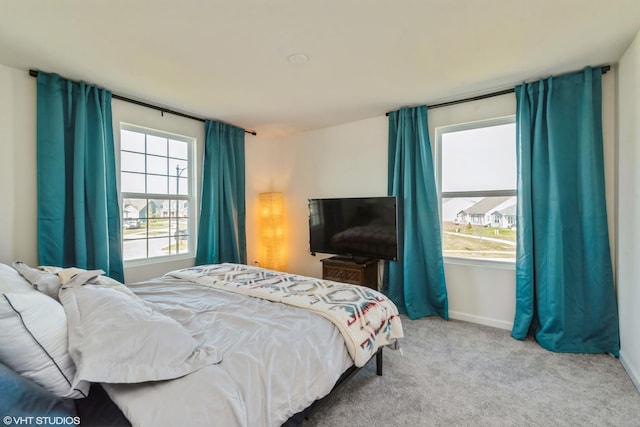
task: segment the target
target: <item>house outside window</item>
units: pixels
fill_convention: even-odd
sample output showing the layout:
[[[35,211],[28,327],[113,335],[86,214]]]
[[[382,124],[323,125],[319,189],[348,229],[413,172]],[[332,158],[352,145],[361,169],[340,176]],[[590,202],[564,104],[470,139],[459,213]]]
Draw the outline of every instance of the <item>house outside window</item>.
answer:
[[[193,201],[192,162],[195,143],[194,138],[159,131],[123,123],[120,130],[120,186],[122,199],[123,249],[123,257],[124,261],[145,260],[162,257],[182,257],[193,253]]]
[[[507,262],[515,262],[517,225],[516,218],[517,199],[516,194],[516,168],[515,117],[508,117],[443,127],[436,129],[438,167],[437,176],[441,207],[443,255],[446,259],[458,259]]]

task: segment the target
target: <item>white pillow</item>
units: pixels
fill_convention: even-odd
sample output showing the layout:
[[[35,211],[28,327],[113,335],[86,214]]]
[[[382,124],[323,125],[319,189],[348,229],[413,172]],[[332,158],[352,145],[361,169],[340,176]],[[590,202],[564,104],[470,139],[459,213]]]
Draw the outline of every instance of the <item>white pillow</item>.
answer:
[[[20,275],[35,287],[35,289],[57,300],[58,300],[58,293],[61,286],[61,280],[59,276],[50,272],[28,266],[28,265],[20,261],[13,262],[14,269],[18,271]]]
[[[30,283],[21,276],[13,267],[4,264],[0,264],[0,294],[5,292],[20,293],[26,293],[33,292],[34,290]]]
[[[0,263],[0,361],[18,373],[32,380],[48,390],[62,397],[81,398],[88,394],[89,383],[80,383],[75,390],[70,386],[75,374],[75,366],[68,352],[67,323],[63,307],[55,300],[37,291],[12,268]],[[8,269],[13,270],[12,274]]]
[[[114,383],[136,383],[171,379],[181,377],[205,366],[218,363],[222,360],[222,353],[214,344],[199,343],[185,327],[176,320],[163,314],[155,304],[142,300],[119,282],[110,279],[98,284],[83,284],[83,280],[63,285],[60,292],[60,300],[65,308],[71,327],[69,331],[70,342],[69,353],[76,363],[76,381]],[[94,273],[90,271],[87,277]]]

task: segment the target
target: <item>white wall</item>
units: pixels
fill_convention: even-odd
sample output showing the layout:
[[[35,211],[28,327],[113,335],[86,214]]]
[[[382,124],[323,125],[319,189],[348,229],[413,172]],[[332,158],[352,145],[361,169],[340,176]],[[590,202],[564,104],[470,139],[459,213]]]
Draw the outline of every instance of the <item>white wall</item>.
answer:
[[[245,173],[246,197],[246,226],[247,248],[247,264],[259,265],[259,227],[258,194],[265,192],[281,191],[274,182],[279,172],[276,167],[281,150],[276,141],[258,136],[246,135],[245,140],[245,155],[246,169]],[[285,200],[285,213],[289,209]]]
[[[200,185],[202,170],[202,159],[204,143],[204,123],[194,120],[158,111],[121,100],[113,99],[112,104],[113,128],[116,149],[118,153],[120,144],[120,122],[126,123],[189,137],[196,138],[195,155],[193,169],[193,175],[196,179],[194,191],[196,200],[200,198]],[[193,266],[195,262],[195,252],[191,255],[181,259],[159,259],[144,263],[136,262],[125,262],[125,279],[127,283],[131,283],[158,277],[169,271]],[[191,235],[196,237],[197,227],[197,218],[199,211],[199,205],[195,204],[191,207],[196,214],[196,222],[192,224]],[[116,156],[117,162],[119,162],[119,156]]]
[[[640,32],[620,61],[618,72],[618,203],[618,242],[617,283],[621,346],[620,360],[640,391],[640,308],[640,233],[640,69]]]
[[[515,270],[513,264],[506,264],[499,267],[497,263],[489,265],[472,265],[451,261],[445,261],[445,274],[449,303],[449,314],[451,318],[473,322],[510,330],[515,312]],[[429,125],[432,147],[436,149],[435,129],[439,127],[507,116],[516,114],[516,102],[514,93],[482,100],[429,110]]]
[[[325,197],[371,196],[386,195],[387,155],[387,120],[383,116],[338,126],[299,134],[271,143],[275,154],[272,179],[269,183],[269,189],[284,192],[286,210],[287,270],[299,274],[317,277],[321,276],[321,256],[311,256],[309,252],[308,239],[308,209],[307,202],[308,198]],[[258,164],[251,165],[247,163],[248,182],[251,173]],[[257,193],[251,194],[247,192],[248,201],[257,198]],[[248,243],[249,248],[258,243],[254,240]],[[249,257],[249,262],[255,260]]]
[[[279,155],[273,141],[262,137],[245,134],[246,173],[247,245],[247,263],[251,264],[257,257],[257,196],[260,192],[273,191],[273,176],[277,174],[274,166]],[[196,138],[196,156],[193,176],[197,179],[195,193],[197,200],[201,195],[202,162],[204,147],[204,123],[190,119],[168,114],[161,115],[158,111],[122,101],[114,100],[112,106],[116,147],[119,147],[119,123],[123,122]],[[125,264],[125,277],[127,283],[131,283],[157,277],[171,270],[193,266],[195,262],[195,252],[190,256],[182,259],[167,261],[166,259],[144,264],[134,262]],[[192,227],[193,244],[195,249],[195,238],[200,207],[195,203],[196,220]]]
[[[308,248],[308,216],[307,199],[317,197],[338,197],[387,195],[387,156],[388,122],[385,116],[369,119],[291,136],[270,144],[277,156],[270,189],[284,192],[287,205],[288,271],[321,278],[321,256],[311,257]],[[445,265],[450,317],[507,329],[511,328],[515,311],[515,275],[513,266],[506,267],[462,265],[446,261]],[[515,114],[515,95],[510,94],[483,100],[430,110],[429,123],[432,147],[435,147],[435,127]],[[610,218],[615,218],[615,189],[614,160],[615,122],[614,117],[615,73],[610,72],[603,78],[603,120],[605,143],[605,162],[608,194],[607,199]],[[614,222],[610,221],[611,241],[615,241]],[[258,164],[247,165],[247,175]],[[249,247],[257,245],[257,240],[249,240]],[[258,196],[247,192],[248,200]]]
[[[321,256],[313,257],[308,252],[308,216],[307,199],[316,197],[378,196],[387,194],[387,169],[388,119],[382,116],[361,121],[292,136],[279,142],[278,147],[279,156],[275,182],[276,189],[285,193],[289,208],[288,234],[289,271],[321,278]],[[482,267],[445,263],[450,317],[506,328],[510,328],[513,319],[515,295],[515,280],[513,268],[500,269],[491,267]],[[515,114],[515,98],[511,96],[502,96],[486,100],[428,111],[432,146],[435,146],[435,127]]]
[[[0,154],[0,197],[5,201],[0,230],[0,262],[10,264],[15,260],[21,260],[31,265],[37,265],[37,192],[36,169],[36,80],[26,71],[0,65]],[[257,210],[256,201],[258,193],[276,189],[274,176],[279,177],[280,170],[276,169],[280,156],[279,149],[272,140],[247,134],[245,140],[247,171],[247,215],[248,263],[257,260]],[[179,117],[118,100],[113,100],[112,109],[115,143],[119,148],[119,126],[121,121],[137,125],[193,137],[197,139],[196,155],[194,171],[197,178],[196,197],[200,198],[200,182],[204,141],[204,124],[190,119]],[[193,256],[172,262],[161,261],[145,265],[127,264],[125,268],[125,278],[129,283],[159,276],[170,270],[192,266],[195,260]],[[194,206],[197,213],[200,207]]]
[[[266,191],[283,191],[286,198],[288,271],[317,277],[321,276],[320,256],[314,257],[308,253],[308,222],[307,199],[314,197],[373,196],[386,194],[388,120],[382,116],[276,140],[246,135],[247,221],[248,264],[257,260],[257,194]],[[0,262],[9,263],[17,259],[33,264],[37,263],[35,150],[36,96],[35,81],[27,72],[0,65],[0,150],[0,195],[5,201],[5,214],[0,224]],[[636,373],[640,370],[640,346],[630,330],[640,324],[636,308],[640,304],[637,285],[640,275],[634,260],[639,259],[637,217],[639,213],[637,189],[638,177],[634,165],[639,163],[637,147],[640,142],[640,131],[635,119],[638,114],[638,72],[639,44],[637,40],[623,59],[620,87],[620,214],[622,239],[617,248],[625,257],[618,262],[619,299],[624,358]],[[514,270],[470,266],[447,263],[445,267],[451,317],[510,329],[514,310]],[[515,102],[512,94],[480,101],[431,110],[429,120],[433,144],[435,127],[515,113]],[[114,125],[122,121],[197,137],[202,151],[203,133],[202,123],[180,118],[115,100],[113,105]],[[615,115],[615,73],[605,74],[603,115],[605,134],[605,164],[610,218],[615,218]],[[192,264],[193,258],[174,263],[126,268],[127,282],[155,277],[169,270]],[[201,161],[198,157],[196,177],[200,174]],[[615,230],[615,221],[610,221],[610,229]]]
[[[37,224],[36,175],[36,145],[36,88],[35,81],[26,71],[18,70],[0,65],[0,129],[0,191],[0,196],[3,201],[3,212],[0,223],[0,262],[10,265],[16,259],[32,264],[37,263],[37,237],[36,228]]]
[[[36,168],[36,79],[30,76],[26,70],[20,70],[0,65],[0,154],[0,195],[5,202],[4,213],[0,222],[0,262],[10,264],[15,260],[21,260],[31,265],[37,265],[37,191]],[[167,114],[162,116],[160,112],[122,101],[114,100],[112,106],[114,133],[117,146],[119,142],[119,125],[121,121],[198,138],[195,177],[200,175],[204,129],[203,123]],[[156,277],[170,270],[193,265],[194,257],[168,263],[156,263],[144,266],[125,266],[125,276],[127,282],[131,282]]]

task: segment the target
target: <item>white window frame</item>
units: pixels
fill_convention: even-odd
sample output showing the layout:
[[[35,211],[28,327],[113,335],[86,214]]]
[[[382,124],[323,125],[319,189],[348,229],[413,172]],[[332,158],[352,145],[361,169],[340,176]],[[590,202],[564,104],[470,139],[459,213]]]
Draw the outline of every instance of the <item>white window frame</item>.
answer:
[[[498,190],[442,192],[442,137],[446,133],[477,129],[515,123],[515,115],[507,116],[451,125],[442,126],[435,129],[436,145],[435,149],[436,158],[435,171],[438,199],[440,218],[441,232],[444,233],[442,218],[442,200],[447,198],[466,197],[486,197],[517,196],[517,190]],[[502,260],[447,256],[442,255],[445,263],[498,268],[515,269],[515,261],[506,259]]]
[[[195,168],[194,164],[196,144],[197,142],[196,138],[192,137],[124,122],[120,122],[119,149],[118,163],[119,167],[119,171],[118,176],[119,180],[120,204],[122,208],[120,213],[123,227],[124,225],[124,199],[154,199],[187,201],[189,206],[189,212],[187,220],[189,233],[187,252],[160,256],[149,257],[147,252],[147,257],[125,260],[124,263],[125,267],[132,266],[147,265],[169,261],[176,261],[195,257],[195,244],[197,236],[196,221],[195,179],[194,174]],[[122,130],[125,130],[163,138],[186,142],[188,144],[187,157],[187,170],[188,174],[187,181],[187,195],[173,194],[122,192],[121,176],[122,170],[120,156],[122,151],[121,134]],[[124,233],[121,241],[123,254],[124,256]]]

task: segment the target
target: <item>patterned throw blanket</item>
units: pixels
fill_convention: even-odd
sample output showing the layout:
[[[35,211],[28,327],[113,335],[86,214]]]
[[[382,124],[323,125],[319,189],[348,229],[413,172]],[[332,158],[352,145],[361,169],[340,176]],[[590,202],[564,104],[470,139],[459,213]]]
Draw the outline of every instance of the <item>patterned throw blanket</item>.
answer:
[[[382,345],[396,344],[397,339],[403,337],[402,327],[396,306],[386,297],[380,293],[369,288],[268,270],[251,266],[225,263],[201,266],[169,272],[165,275],[191,281],[202,285],[303,308],[314,312],[333,322],[342,334],[349,352],[357,367],[363,366]]]

